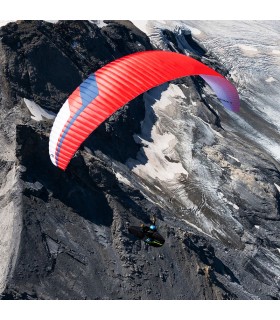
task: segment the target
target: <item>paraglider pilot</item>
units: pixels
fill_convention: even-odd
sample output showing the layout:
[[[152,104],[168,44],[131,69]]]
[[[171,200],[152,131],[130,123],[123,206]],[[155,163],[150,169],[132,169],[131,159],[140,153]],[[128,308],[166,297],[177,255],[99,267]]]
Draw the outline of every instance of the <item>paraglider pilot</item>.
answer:
[[[145,236],[144,238],[145,238],[144,242],[151,246],[153,246],[158,247],[163,245],[165,241],[162,237],[157,231],[156,222],[156,217],[154,214],[151,219],[151,223],[152,222],[150,226],[146,226],[143,224],[141,225],[142,231]]]
[[[140,226],[129,226],[128,229],[129,232],[146,243],[147,245],[155,247],[160,247],[165,243],[165,239],[158,233],[156,225],[156,217],[153,215],[151,219],[151,223],[149,227],[143,224],[139,227]]]

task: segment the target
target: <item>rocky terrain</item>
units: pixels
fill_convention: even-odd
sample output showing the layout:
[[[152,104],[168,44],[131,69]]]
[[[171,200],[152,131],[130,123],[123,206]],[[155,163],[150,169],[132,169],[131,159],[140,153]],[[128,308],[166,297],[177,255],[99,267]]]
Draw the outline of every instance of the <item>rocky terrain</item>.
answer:
[[[245,84],[240,82],[242,74],[235,75],[219,57],[192,36],[191,29],[157,25],[150,27],[150,33],[128,21],[61,21],[54,23],[43,21],[15,21],[0,28],[0,140],[2,147],[0,160],[0,299],[248,299],[280,299],[280,164],[278,154],[252,138],[258,134],[266,136],[269,141],[280,141],[279,127],[260,112],[252,100],[245,99]],[[48,140],[54,117],[71,92],[92,72],[117,58],[133,52],[153,49],[170,50],[188,54],[219,71],[236,85],[241,97],[241,112],[237,115],[223,109],[220,103],[201,79],[195,77],[180,79],[153,89],[130,102],[99,127],[84,143],[65,172],[53,166],[48,155]],[[162,248],[149,247],[127,232],[128,225],[149,224],[151,214],[157,215],[159,231],[167,240]],[[252,126],[256,133],[249,135]]]

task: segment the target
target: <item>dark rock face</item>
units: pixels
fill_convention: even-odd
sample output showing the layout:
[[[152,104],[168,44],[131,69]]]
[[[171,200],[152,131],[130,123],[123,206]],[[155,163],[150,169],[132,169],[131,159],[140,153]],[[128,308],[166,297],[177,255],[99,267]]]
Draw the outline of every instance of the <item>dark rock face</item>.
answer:
[[[13,195],[17,199],[21,222],[18,230],[19,240],[15,259],[8,264],[5,282],[1,295],[1,299],[279,299],[279,281],[276,277],[278,266],[280,196],[273,183],[280,185],[280,174],[277,164],[254,145],[250,145],[256,155],[249,157],[246,153],[247,144],[238,139],[206,144],[202,127],[193,130],[193,159],[198,154],[208,170],[222,182],[218,191],[228,196],[240,208],[233,218],[218,216],[213,206],[221,208],[227,214],[222,202],[211,205],[211,194],[206,194],[199,182],[199,172],[191,171],[184,188],[191,202],[198,203],[197,211],[182,207],[179,195],[156,193],[154,186],[128,169],[125,162],[130,158],[136,159],[141,146],[134,141],[133,134],[139,133],[145,114],[143,96],[138,97],[111,117],[92,134],[72,160],[67,170],[63,172],[51,164],[48,153],[48,138],[52,123],[50,120],[36,122],[30,119],[29,112],[22,102],[22,98],[29,98],[48,110],[58,111],[66,98],[88,74],[116,58],[136,51],[153,49],[147,36],[128,21],[106,21],[106,25],[101,28],[96,24],[86,21],[62,21],[55,24],[39,21],[21,21],[1,28],[0,62],[1,102],[2,114],[0,120],[4,154],[0,161],[1,177],[12,176],[21,187]],[[191,98],[201,102],[198,108],[187,110],[214,128],[226,139],[228,134],[223,127],[231,124],[224,111],[217,115],[209,104],[213,105],[212,98],[202,96],[203,82],[189,80],[176,82],[183,92],[188,88],[184,104],[189,107]],[[128,233],[127,226],[148,223],[151,214],[157,214],[159,231],[167,240],[161,249],[147,246]],[[202,232],[196,218],[200,211],[211,220],[221,224],[221,232],[210,236]],[[205,56],[205,51],[187,35],[183,35],[198,56]],[[247,168],[232,156],[232,149],[247,157]],[[6,204],[2,193],[7,192],[7,183],[0,184],[0,203]],[[171,156],[165,156],[168,161],[175,163],[181,161]],[[164,35],[175,42],[174,36],[169,31]],[[225,169],[215,172],[214,166],[220,164]],[[183,220],[188,220],[191,224],[185,224]],[[219,68],[219,61],[214,67]]]
[[[26,21],[19,23],[11,23],[1,28],[0,34],[2,46],[6,59],[2,66],[3,72],[3,83],[9,82],[8,91],[12,98],[13,103],[17,102],[20,97],[30,98],[43,107],[57,112],[68,96],[81,82],[85,77],[107,63],[132,52],[153,49],[148,38],[140,35],[135,27],[128,28],[124,25],[112,22],[101,29],[94,24],[87,21],[69,21],[52,24],[41,21]],[[135,44],[136,40],[140,45]]]
[[[213,246],[207,247],[206,241],[197,236],[188,235],[185,231],[176,231],[159,221],[163,233],[167,235],[167,244],[160,250],[146,247],[128,233],[126,223],[139,223],[143,220],[148,224],[147,208],[159,217],[165,214],[148,202],[139,191],[130,189],[118,182],[107,161],[87,155],[85,159],[77,157],[68,172],[61,172],[50,163],[47,156],[48,138],[29,126],[17,126],[17,155],[21,165],[21,179],[23,183],[22,200],[23,226],[18,258],[15,270],[2,297],[4,299],[217,299],[231,299],[236,297],[225,289],[215,278],[215,268],[230,273],[216,257]],[[192,273],[183,281],[178,274]],[[37,153],[38,148],[44,152]],[[197,244],[200,240],[204,244]]]

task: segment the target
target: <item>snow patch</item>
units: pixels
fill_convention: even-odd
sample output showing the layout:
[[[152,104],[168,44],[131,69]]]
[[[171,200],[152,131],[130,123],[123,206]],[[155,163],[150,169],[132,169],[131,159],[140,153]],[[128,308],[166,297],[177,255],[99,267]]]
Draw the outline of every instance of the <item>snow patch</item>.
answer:
[[[253,226],[257,229],[259,229],[261,227],[258,225]]]
[[[4,26],[11,22],[15,22],[15,20],[0,20],[0,27]]]
[[[123,183],[129,186],[131,186],[131,185],[130,181],[118,172],[116,174],[116,178],[117,178],[119,182]]]
[[[240,161],[236,158],[230,155],[228,155],[229,157],[233,159],[237,162],[240,163]]]
[[[272,54],[280,55],[280,50],[274,50],[276,49],[272,50]]]
[[[190,30],[193,36],[197,36],[202,34],[202,32],[198,29],[194,27],[192,27],[186,24],[185,26]]]
[[[238,47],[242,50],[245,55],[249,56],[253,56],[257,54],[258,53],[258,49],[252,46],[240,44],[237,44]]]
[[[167,90],[161,92],[162,87],[155,88],[144,95],[146,110],[146,115],[144,120],[142,123],[141,136],[134,135],[134,140],[138,143],[145,145],[138,154],[136,159],[129,159],[127,162],[128,167],[132,168],[133,172],[142,177],[149,177],[153,179],[164,181],[172,181],[175,179],[180,178],[182,174],[188,176],[188,173],[180,162],[173,162],[168,160],[170,149],[174,149],[178,141],[175,135],[169,132],[161,133],[156,123],[154,126],[150,121],[152,110],[156,113],[160,111],[165,111],[172,103],[172,99],[175,97],[184,97],[182,90],[178,87],[172,84],[167,87]]]
[[[279,193],[280,193],[280,186],[278,186],[275,182],[274,184],[275,186]]]
[[[154,179],[167,180],[172,180],[178,176],[184,174],[188,176],[188,172],[184,169],[181,163],[170,162],[166,160],[165,155],[165,151],[170,148],[171,145],[176,145],[177,141],[176,137],[172,134],[168,133],[162,134],[162,135],[157,132],[157,128],[152,128],[152,139],[157,143],[149,142],[145,142],[147,145],[147,147],[143,148],[146,156],[148,160],[146,164],[140,164],[136,166],[133,170],[137,175],[142,176],[144,173]]]
[[[278,81],[276,79],[270,76],[270,77],[265,80],[265,81],[269,83],[271,82]]]
[[[168,90],[169,92],[168,96],[170,93],[172,97],[175,98],[182,97],[180,98],[185,98],[185,94],[183,92],[180,88],[179,86],[172,84],[170,84]]]
[[[44,20],[47,22],[54,24],[55,24],[60,20]]]
[[[104,22],[104,20],[90,20],[90,22],[95,24],[100,28],[105,27],[103,26],[107,26],[107,23]]]
[[[205,232],[197,226],[194,224],[193,224],[185,219],[182,219],[183,221],[197,230],[202,233],[214,239],[215,238],[211,235]]]
[[[139,29],[143,32],[148,35],[149,33],[149,20],[132,20],[132,23]]]
[[[43,117],[47,119],[54,119],[56,116],[56,114],[50,111],[46,111],[33,101],[24,98],[24,101],[27,107],[31,113],[32,114],[31,118],[36,121],[40,121],[44,120]]]
[[[226,198],[225,197],[223,193],[222,192],[218,192],[217,194],[219,198],[233,207],[234,209],[239,210],[239,207],[235,204],[230,201]]]
[[[247,51],[253,51],[257,52],[259,50],[256,48],[248,45],[244,45],[240,44],[238,45],[242,50]]]
[[[162,189],[155,185],[153,186],[160,191],[162,191]]]

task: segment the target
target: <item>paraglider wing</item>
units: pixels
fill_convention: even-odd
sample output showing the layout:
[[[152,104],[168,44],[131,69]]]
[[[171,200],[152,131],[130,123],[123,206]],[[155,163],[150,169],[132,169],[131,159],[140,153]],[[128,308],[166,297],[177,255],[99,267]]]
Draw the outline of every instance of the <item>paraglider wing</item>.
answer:
[[[166,51],[155,51],[140,52],[128,55],[109,63],[92,74],[71,94],[60,110],[54,122],[50,136],[49,147],[50,158],[53,164],[64,170],[83,141],[105,120],[116,111],[131,100],[142,93],[154,87],[177,78],[188,76],[200,75],[212,88],[225,107],[233,111],[238,111],[239,107],[239,99],[238,94],[234,86],[226,79],[221,75],[209,67],[198,61],[190,57],[178,53]]]

